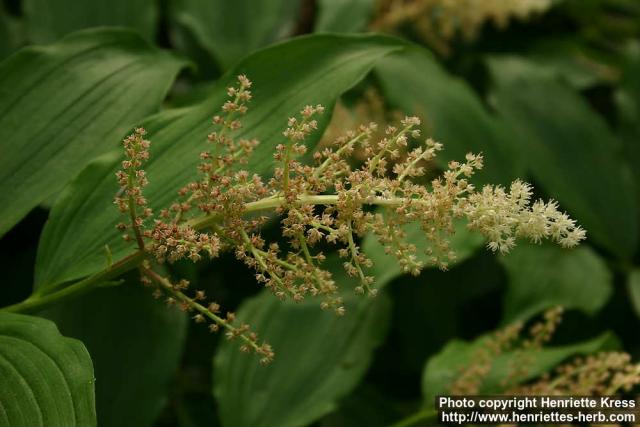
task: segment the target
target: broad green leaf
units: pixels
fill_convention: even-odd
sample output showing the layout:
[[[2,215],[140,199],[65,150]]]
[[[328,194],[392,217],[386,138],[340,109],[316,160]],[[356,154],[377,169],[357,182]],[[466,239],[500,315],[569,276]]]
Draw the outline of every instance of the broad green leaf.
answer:
[[[0,425],[15,427],[87,427],[96,426],[96,418],[93,369],[89,354],[81,342],[61,335],[53,322],[41,318],[10,313],[0,312]]]
[[[526,360],[527,365],[526,374],[519,379],[521,383],[538,377],[571,357],[615,349],[618,343],[611,334],[607,333],[588,341],[569,345],[546,347],[540,350],[533,350],[503,353],[494,359],[489,373],[481,384],[480,394],[498,394],[503,390],[503,380],[509,377],[511,370],[517,365],[519,360]],[[460,374],[460,370],[472,363],[475,353],[484,343],[486,335],[471,342],[466,342],[454,340],[445,346],[441,352],[428,360],[423,372],[422,387],[424,407],[435,407],[435,397],[439,395],[448,394],[451,387]]]
[[[615,98],[618,114],[618,127],[617,132],[623,142],[624,146],[625,155],[630,163],[633,174],[635,186],[635,195],[636,201],[640,201],[640,42],[630,43],[625,52],[625,65],[623,69],[623,73],[622,80],[617,90]],[[638,221],[640,221],[640,210],[636,213],[638,216]]]
[[[626,60],[621,83],[618,89],[616,100],[618,104],[620,129],[624,139],[634,147],[629,147],[629,152],[635,153],[630,149],[638,150],[638,145],[636,138],[640,133],[640,123],[638,123],[638,117],[640,117],[640,42],[630,43],[625,52],[625,60]]]
[[[315,32],[356,32],[363,31],[367,26],[375,10],[376,2],[373,0],[320,0],[318,3],[318,15],[316,19],[315,28]]]
[[[260,139],[261,143],[252,156],[247,168],[252,172],[269,175],[272,169],[274,147],[282,141],[282,132],[289,117],[308,104],[323,104],[330,108],[319,122],[319,129],[308,142],[309,147],[314,146],[331,116],[330,110],[338,96],[362,79],[380,58],[402,47],[396,40],[378,36],[344,36],[322,35],[301,38],[260,51],[250,56],[219,81],[204,101],[189,107],[165,111],[141,123],[148,129],[148,137],[152,141],[151,158],[146,168],[150,183],[144,192],[155,210],[168,206],[176,197],[176,191],[186,183],[196,178],[199,155],[206,143],[206,136],[211,130],[211,117],[218,112],[226,97],[226,87],[235,83],[235,75],[246,73],[254,84],[254,96],[239,136]],[[40,243],[36,271],[36,282],[42,286],[56,284],[84,276],[104,268],[103,246],[109,244],[116,260],[132,251],[132,247],[124,245],[115,226],[122,219],[111,203],[118,187],[113,175],[118,165],[103,159],[90,167],[65,192],[53,209]],[[287,57],[288,67],[282,67],[282,59]]]
[[[516,177],[522,175],[522,162],[515,149],[516,144],[507,127],[488,112],[469,86],[462,80],[447,73],[437,62],[433,55],[425,49],[416,47],[404,51],[387,59],[375,68],[385,98],[393,108],[399,109],[403,113],[417,115],[423,120],[424,137],[430,136],[444,144],[444,151],[438,155],[441,160],[463,160],[467,152],[484,153],[486,169],[476,175],[475,181],[506,184]]]
[[[568,38],[548,39],[535,44],[526,57],[540,67],[540,71],[546,73],[550,76],[560,76],[573,87],[579,90],[587,89],[600,84],[610,84],[617,79],[617,70],[608,64],[597,52],[592,50],[582,41],[573,37]]]
[[[390,304],[384,293],[375,299],[357,297],[350,288],[345,299],[346,313],[344,317],[320,310],[317,300],[311,299],[302,303],[282,302],[266,291],[244,303],[237,315],[257,330],[260,336],[274,347],[276,353],[275,360],[267,367],[258,365],[257,358],[238,354],[236,344],[227,342],[219,349],[214,361],[214,393],[217,399],[222,423],[224,427],[288,427],[305,426],[336,409],[338,400],[349,393],[357,385],[369,366],[373,351],[382,341],[386,333]],[[348,287],[343,274],[335,277],[341,286]]]
[[[517,131],[521,147],[527,161],[527,167],[549,196],[558,200],[563,208],[567,209],[588,232],[588,236],[611,252],[623,258],[632,256],[636,247],[638,209],[636,200],[629,196],[634,190],[629,164],[622,155],[622,146],[609,129],[603,118],[594,112],[578,93],[565,84],[539,71],[524,60],[515,58],[494,59],[489,62],[495,82],[495,104],[501,115],[506,118]]]
[[[72,32],[93,27],[111,26],[126,27],[136,31],[150,41],[154,39],[158,17],[158,3],[150,0],[96,0],[88,1],[66,0],[24,0],[23,6],[27,35],[30,41],[36,43],[48,43],[56,40]]]
[[[96,383],[95,387],[98,419],[100,427],[138,427],[151,426],[165,404],[169,393],[169,386],[179,365],[184,343],[188,317],[176,308],[170,308],[152,297],[151,290],[142,286],[136,277],[119,286],[98,289],[91,293],[55,306],[41,314],[55,322],[64,334],[81,340],[86,346],[94,363]]]
[[[396,258],[391,254],[386,254],[384,246],[379,243],[375,235],[367,235],[364,239],[362,246],[364,252],[374,263],[370,274],[376,278],[376,286],[377,288],[403,274],[398,263]],[[463,222],[457,222],[455,226],[455,233],[450,239],[451,250],[457,254],[457,258],[449,264],[452,266],[467,259],[478,249],[483,245],[484,239],[481,235],[472,232],[468,230]],[[427,248],[427,241],[419,224],[413,223],[404,227],[407,234],[405,241],[416,246],[416,257],[427,266],[428,257],[425,251]]]
[[[104,202],[105,195],[98,191],[93,191],[96,184],[107,180],[113,177],[113,167],[121,158],[120,152],[112,152],[103,155],[91,162],[59,195],[46,223],[39,243],[35,269],[34,288],[41,289],[56,285],[70,279],[66,279],[45,281],[48,274],[41,265],[43,256],[47,257],[46,261],[56,263],[58,258],[70,262],[74,262],[57,245],[61,243],[67,245],[75,241],[67,234],[70,229],[80,226],[88,227],[95,218],[90,216],[83,220],[77,220],[72,211],[67,209],[78,195],[83,195],[86,206],[94,206]],[[93,269],[96,271],[108,267],[113,258],[113,250],[111,246],[119,248],[116,255],[123,251],[121,242],[108,244],[106,240],[92,249],[96,251]],[[118,190],[114,188],[111,199]],[[49,268],[56,267],[55,265],[45,265]],[[60,268],[69,268],[62,266],[56,266]],[[83,205],[79,204],[78,211]]]
[[[57,192],[94,157],[118,146],[118,140],[127,129],[144,116],[156,111],[183,62],[149,45],[137,35],[123,30],[92,30],[74,34],[54,44],[44,47],[28,47],[13,55],[0,64],[0,236],[8,230],[36,205]]]
[[[227,69],[248,54],[275,41],[282,39],[292,34],[299,14],[300,0],[173,0],[173,12],[178,23],[190,31],[198,42],[215,58],[223,69]],[[288,58],[284,56],[279,60],[288,62]]]
[[[631,272],[628,278],[627,282],[627,286],[629,297],[632,306],[636,314],[640,317],[640,270],[636,269]]]
[[[522,245],[509,254],[500,258],[509,276],[508,288],[504,298],[504,322],[524,320],[546,309],[559,305],[567,308],[578,309],[588,314],[594,314],[606,304],[613,290],[613,278],[604,260],[586,245],[570,250],[550,245]]]

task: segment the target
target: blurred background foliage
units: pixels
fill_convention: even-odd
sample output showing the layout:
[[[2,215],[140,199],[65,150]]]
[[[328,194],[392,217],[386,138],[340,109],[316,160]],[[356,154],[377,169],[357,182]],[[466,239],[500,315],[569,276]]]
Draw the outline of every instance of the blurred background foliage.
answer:
[[[271,63],[258,54],[241,63],[242,58],[273,43],[324,32],[342,33],[377,32],[400,37],[412,44],[394,53],[377,53],[342,80],[330,80],[331,67],[309,71],[299,82],[326,81],[339,98],[324,138],[364,121],[391,121],[400,112],[422,116],[425,134],[445,143],[444,161],[462,157],[468,151],[484,152],[487,164],[477,181],[505,183],[520,176],[534,183],[541,197],[553,198],[588,231],[588,242],[572,252],[549,246],[522,246],[507,256],[495,256],[482,249],[483,243],[462,230],[454,243],[461,257],[448,273],[428,269],[418,277],[404,277],[372,238],[362,241],[376,263],[373,269],[384,292],[372,302],[356,298],[346,285],[347,316],[339,318],[319,310],[316,302],[282,303],[258,289],[251,274],[230,255],[207,264],[178,264],[171,267],[256,328],[276,349],[276,362],[265,368],[175,311],[166,309],[134,284],[135,276],[124,278],[131,286],[108,287],[38,314],[55,322],[63,335],[79,338],[87,347],[95,369],[98,424],[102,426],[348,427],[388,425],[432,406],[432,396],[447,391],[481,337],[514,321],[528,322],[558,304],[567,311],[547,349],[534,352],[533,375],[543,373],[575,355],[618,349],[640,357],[640,259],[638,255],[640,174],[640,2],[634,0],[224,0],[3,0],[0,4],[0,57],[8,64],[24,46],[53,43],[78,30],[107,26],[128,27],[149,43],[174,53],[170,58],[137,40],[125,41],[135,58],[122,53],[122,63],[130,60],[138,80],[123,76],[111,90],[126,84],[128,89],[109,98],[110,91],[86,102],[89,110],[104,101],[104,108],[127,110],[95,121],[88,117],[86,128],[58,127],[42,135],[42,146],[55,143],[54,135],[74,142],[73,154],[82,147],[84,158],[70,156],[44,190],[28,180],[38,172],[12,168],[18,157],[5,157],[5,180],[13,179],[41,193],[37,208],[27,204],[4,219],[0,244],[3,280],[0,301],[4,306],[24,299],[36,283],[81,277],[83,272],[55,271],[55,260],[66,246],[51,244],[55,230],[44,236],[35,279],[36,248],[50,207],[72,190],[60,190],[92,158],[109,150],[94,145],[95,135],[117,141],[129,127],[161,108],[160,114],[144,121],[157,129],[171,128],[190,109],[199,111],[195,145],[206,133],[204,126],[219,100],[216,94],[229,75],[263,64],[302,70],[300,62],[330,54],[341,43],[317,42],[314,52],[282,45]],[[509,354],[496,358],[481,390],[501,393],[496,378],[508,363]],[[39,136],[11,123],[6,114],[2,139],[38,140]],[[79,90],[76,80],[60,81],[41,97],[55,100],[60,92]],[[93,194],[93,181],[78,180],[71,189]],[[32,66],[47,74],[48,59],[34,54]],[[87,68],[62,58],[59,65],[83,74]],[[0,86],[22,78],[0,71]],[[95,57],[114,61],[119,53],[106,50]],[[69,264],[85,250],[80,244],[70,256]],[[112,79],[102,63],[94,71]],[[88,177],[101,173],[99,168],[82,172]],[[276,226],[265,232],[277,241]],[[265,83],[279,71],[264,72]],[[409,235],[420,245],[418,232]]]

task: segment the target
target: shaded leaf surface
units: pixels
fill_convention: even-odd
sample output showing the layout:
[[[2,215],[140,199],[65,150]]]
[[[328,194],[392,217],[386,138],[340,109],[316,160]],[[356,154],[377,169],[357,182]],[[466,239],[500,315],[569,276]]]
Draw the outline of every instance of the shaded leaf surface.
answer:
[[[635,186],[635,195],[636,203],[640,203],[640,43],[631,43],[627,50],[625,58],[626,60],[624,68],[622,81],[616,93],[615,99],[618,112],[618,134],[623,141],[625,157],[630,163]],[[640,222],[640,208],[636,213],[638,222]],[[639,235],[640,230],[636,230]]]
[[[148,40],[152,41],[154,37],[158,15],[158,3],[150,0],[95,0],[87,1],[65,0],[25,0],[23,6],[28,36],[33,43],[48,43],[56,40],[72,32],[92,27],[107,26],[126,27],[136,31]]]
[[[176,21],[192,32],[196,39],[218,61],[222,68],[226,69],[251,52],[292,34],[298,16],[300,1],[296,0],[174,0],[174,10]]]
[[[94,157],[118,146],[118,140],[126,130],[142,117],[157,110],[176,74],[184,63],[150,46],[135,34],[121,30],[91,30],[72,35],[57,43],[46,47],[27,47],[0,64],[0,236],[4,233],[36,205],[57,192]]]
[[[0,425],[15,427],[86,427],[97,426],[96,422],[93,369],[90,356],[81,342],[74,339],[62,337],[53,322],[37,317],[0,312],[0,396]]]
[[[318,3],[318,14],[315,27],[315,32],[358,32],[363,30],[367,27],[368,23],[374,12],[376,4],[374,0],[320,0]]]
[[[416,115],[423,120],[424,137],[430,136],[444,144],[444,151],[437,155],[443,166],[450,160],[463,160],[467,152],[484,153],[486,169],[479,172],[473,180],[479,182],[490,182],[496,184],[506,184],[522,173],[522,162],[515,150],[513,138],[505,124],[488,112],[466,82],[449,74],[444,70],[431,53],[424,49],[415,47],[404,51],[390,57],[376,66],[376,73],[385,97],[391,107],[399,109],[403,113]]]
[[[269,292],[265,291],[258,296],[244,303],[238,313],[239,317],[256,328],[261,336],[274,347],[276,354],[275,361],[266,368],[259,365],[255,357],[239,357],[235,344],[225,343],[216,356],[214,366],[214,393],[218,402],[223,425],[230,427],[268,427],[273,426],[290,427],[307,425],[337,408],[337,400],[349,393],[358,383],[368,368],[374,348],[384,339],[390,306],[386,297],[381,295],[373,301],[350,295],[346,300],[347,313],[343,318],[319,309],[317,299],[299,304],[280,301]]]
[[[636,269],[630,273],[627,283],[627,287],[630,300],[631,300],[631,304],[634,309],[635,313],[640,317],[640,270]]]
[[[579,90],[587,89],[600,84],[612,83],[616,78],[616,70],[605,62],[596,51],[592,51],[587,45],[578,39],[569,37],[555,39],[553,38],[536,43],[526,57],[540,67],[540,71],[546,72],[551,76],[560,76],[573,87]]]
[[[606,304],[612,292],[612,276],[604,260],[586,245],[568,251],[553,245],[522,245],[506,256],[500,258],[508,273],[509,281],[504,303],[504,321],[524,320],[546,309],[559,305],[569,309],[578,309],[588,314],[594,314]]]
[[[95,389],[99,425],[106,427],[142,427],[152,425],[166,402],[170,383],[178,367],[183,348],[187,324],[187,316],[175,308],[169,308],[161,301],[154,299],[151,295],[151,290],[142,286],[135,277],[119,286],[95,290],[91,293],[57,305],[41,314],[55,322],[64,334],[81,340],[86,346],[94,363],[96,380]]]
[[[552,347],[546,347],[540,350],[530,350],[517,353],[512,351],[504,353],[494,359],[489,373],[484,380],[480,388],[480,394],[496,394],[503,390],[502,380],[508,376],[514,366],[518,366],[519,360],[526,360],[527,366],[526,374],[520,379],[524,381],[533,379],[543,374],[572,356],[588,354],[616,348],[617,342],[611,334],[606,333],[598,337],[581,343]],[[460,369],[467,367],[472,362],[475,355],[475,351],[482,346],[487,337],[481,337],[471,343],[455,340],[446,345],[440,353],[430,358],[425,367],[422,380],[422,388],[425,407],[435,407],[435,397],[439,395],[448,394],[451,386],[460,374]]]
[[[346,277],[338,257],[326,261],[336,281],[343,288],[347,310],[345,318],[338,318],[333,313],[320,311],[317,300],[310,299],[302,303],[279,302],[271,293],[266,291],[241,306],[238,316],[257,328],[261,337],[275,347],[276,355],[273,364],[265,368],[259,367],[255,359],[237,357],[235,344],[225,343],[215,358],[214,371],[215,394],[221,410],[221,418],[224,426],[298,426],[307,425],[336,408],[337,401],[356,386],[366,371],[374,349],[384,338],[389,320],[389,303],[385,296],[371,300],[353,295],[353,278]],[[384,249],[369,237],[368,243],[362,245],[376,265],[371,273],[376,276],[375,287],[381,288],[401,274],[394,258],[384,254]],[[474,238],[466,235],[454,246],[460,249],[462,258],[466,257],[466,247]],[[418,244],[422,242],[417,231],[411,241]]]
[[[348,276],[342,267],[342,261],[334,254],[325,261],[324,267],[330,271],[341,290],[347,311],[344,318],[320,309],[318,299],[308,298],[301,303],[279,301],[271,292],[265,291],[241,305],[238,317],[252,325],[259,333],[260,337],[271,344],[277,352],[274,361],[267,368],[259,366],[255,357],[237,357],[236,343],[224,342],[214,359],[214,393],[219,405],[223,426],[269,426],[290,427],[307,425],[336,409],[338,400],[347,395],[356,387],[369,367],[375,349],[385,338],[390,318],[390,301],[384,292],[374,299],[354,295],[355,279]],[[390,278],[377,278],[376,287],[383,288]]]
[[[616,255],[626,258],[632,256],[636,248],[637,226],[637,204],[635,198],[629,196],[634,189],[629,165],[622,155],[622,147],[604,122],[573,89],[539,70],[525,61],[517,58],[494,59],[490,63],[495,82],[495,102],[500,114],[506,118],[518,132],[521,147],[527,161],[527,167],[548,194],[559,201],[589,233],[589,237]]]

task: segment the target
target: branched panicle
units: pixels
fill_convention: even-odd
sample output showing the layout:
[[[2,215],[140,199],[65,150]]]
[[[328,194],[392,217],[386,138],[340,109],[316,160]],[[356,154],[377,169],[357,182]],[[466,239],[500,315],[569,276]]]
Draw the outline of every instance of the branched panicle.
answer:
[[[144,138],[146,131],[142,128],[137,128],[134,133],[123,140],[123,146],[125,158],[121,163],[122,169],[117,172],[116,176],[121,189],[114,200],[121,213],[129,215],[129,223],[118,223],[117,228],[123,231],[128,230],[133,231],[133,236],[129,233],[123,234],[123,238],[127,241],[135,240],[140,249],[144,249],[143,230],[147,219],[153,215],[152,211],[147,205],[147,201],[143,195],[142,189],[148,184],[145,172],[142,167],[149,157],[150,142]]]
[[[205,291],[196,291],[190,298],[186,293],[190,283],[184,279],[174,283],[154,270],[151,260],[158,264],[187,258],[197,263],[203,255],[214,259],[224,247],[221,239],[216,232],[199,232],[183,217],[196,203],[200,211],[207,213],[232,209],[233,200],[219,208],[216,191],[225,187],[233,187],[224,172],[230,170],[236,162],[243,163],[258,142],[242,140],[237,142],[228,134],[242,127],[236,116],[246,113],[246,104],[251,98],[249,80],[240,75],[238,88],[229,88],[228,93],[233,99],[223,106],[224,117],[216,116],[213,120],[220,130],[209,135],[208,140],[214,147],[201,154],[202,162],[198,168],[204,177],[199,181],[189,184],[178,193],[182,197],[188,194],[188,198],[177,202],[162,210],[156,219],[142,194],[142,188],[147,185],[146,173],[140,168],[149,157],[150,142],[144,139],[145,129],[139,128],[123,141],[126,160],[122,164],[122,169],[116,173],[121,189],[115,201],[121,212],[130,214],[130,224],[122,223],[116,227],[121,230],[133,229],[139,249],[149,255],[140,267],[141,283],[155,287],[154,294],[156,298],[164,297],[167,305],[179,307],[183,311],[193,314],[192,318],[197,323],[209,322],[209,329],[212,333],[224,328],[228,339],[241,339],[241,351],[259,353],[261,363],[269,363],[275,355],[269,343],[259,343],[257,334],[245,323],[236,326],[235,314],[230,312],[223,316],[219,305],[214,302],[206,303]],[[238,172],[233,183],[245,182],[244,172]],[[129,234],[124,234],[125,240],[132,240]],[[154,224],[148,225],[150,219]]]
[[[524,20],[548,10],[554,4],[553,0],[420,0],[379,0],[377,4],[377,13],[371,25],[373,29],[393,32],[410,27],[413,35],[421,39],[433,48],[443,54],[450,53],[452,42],[458,35],[467,40],[473,40],[486,25],[490,22],[498,28],[505,28],[512,19]]]
[[[250,90],[251,82],[244,76],[238,76],[238,86],[228,88],[227,93],[230,98],[222,107],[222,113],[213,117],[213,123],[217,128],[207,136],[208,144],[208,150],[201,152],[200,156],[201,162],[198,168],[202,178],[198,181],[192,182],[179,191],[179,195],[189,197],[185,202],[174,204],[171,209],[178,215],[195,207],[205,213],[225,213],[229,214],[234,210],[242,207],[240,202],[247,195],[247,191],[254,190],[258,192],[256,197],[260,197],[260,189],[250,187],[258,177],[252,177],[244,171],[234,172],[234,167],[238,164],[245,164],[258,142],[254,139],[238,139],[234,137],[235,133],[242,128],[240,117],[246,114],[248,104],[252,97]],[[245,193],[241,195],[236,195],[236,191]],[[237,198],[239,205],[233,203]]]
[[[559,396],[576,395],[584,396],[589,395],[608,396],[623,393],[629,393],[640,385],[640,363],[633,363],[628,353],[610,351],[612,352],[602,352],[585,357],[580,357],[570,362],[563,364],[556,368],[554,372],[545,374],[540,378],[533,382],[508,390],[507,394],[526,395],[555,395]]]
[[[521,322],[517,322],[495,332],[485,339],[473,353],[469,363],[461,368],[459,375],[450,385],[449,392],[455,395],[476,395],[482,393],[482,386],[493,368],[494,363],[502,355],[509,353],[511,357],[507,368],[497,384],[500,388],[499,392],[508,395],[555,395],[559,396],[578,395],[582,396],[603,395],[611,395],[622,392],[628,393],[640,384],[640,364],[632,364],[630,354],[618,352],[602,352],[586,357],[579,357],[533,379],[529,368],[534,365],[536,354],[550,341],[562,319],[563,307],[555,307],[544,312],[541,319],[528,328],[528,334],[523,334],[524,326]]]
[[[468,219],[470,228],[479,231],[488,238],[490,250],[506,253],[516,245],[516,238],[525,238],[534,243],[539,243],[544,239],[549,239],[558,243],[564,247],[573,247],[586,237],[585,231],[563,212],[559,211],[557,203],[552,200],[546,203],[541,200],[531,203],[532,189],[530,185],[517,180],[511,184],[509,191],[499,186],[485,186],[480,192],[469,195],[467,205],[462,207],[464,214]]]
[[[213,333],[223,329],[228,340],[238,339],[242,341],[240,348],[243,352],[254,352],[261,356],[260,363],[267,364],[273,359],[274,353],[270,345],[266,343],[259,343],[257,334],[251,330],[249,325],[242,323],[237,325],[236,315],[232,312],[222,314],[220,305],[215,302],[208,301],[204,290],[196,290],[190,298],[187,293],[190,283],[184,279],[174,283],[167,278],[162,276],[153,270],[149,261],[145,261],[140,268],[142,284],[155,287],[154,298],[164,298],[167,306],[176,306],[182,311],[190,314],[195,323],[207,323],[209,331]]]
[[[384,246],[387,253],[396,257],[403,271],[417,275],[425,266],[437,266],[445,271],[456,256],[450,245],[455,219],[466,218],[469,228],[484,235],[492,251],[508,252],[520,237],[535,243],[548,239],[571,248],[585,238],[585,231],[558,209],[556,202],[531,201],[531,186],[516,180],[508,190],[498,186],[487,186],[477,191],[469,180],[483,165],[482,155],[468,154],[462,162],[452,161],[441,175],[425,185],[426,166],[432,164],[443,145],[430,139],[420,143],[420,119],[406,116],[397,126],[387,126],[381,138],[375,123],[360,126],[313,153],[307,153],[306,139],[318,128],[318,117],[325,111],[321,105],[307,105],[284,126],[281,142],[274,147],[274,174],[268,180],[242,169],[258,143],[256,139],[242,139],[238,135],[251,98],[251,81],[239,75],[237,85],[228,89],[229,100],[222,107],[221,113],[213,118],[214,129],[207,138],[207,149],[200,154],[199,178],[179,189],[177,201],[154,217],[141,192],[147,181],[141,166],[148,157],[148,144],[141,129],[125,140],[126,159],[118,177],[124,193],[115,200],[121,210],[131,215],[131,225],[120,224],[123,230],[133,228],[139,247],[157,263],[172,262],[185,258],[197,261],[203,257],[215,258],[223,251],[231,251],[255,272],[256,280],[279,297],[300,301],[309,295],[321,297],[321,307],[343,314],[345,310],[332,274],[322,267],[325,257],[319,246],[334,245],[347,273],[357,281],[356,293],[376,296],[374,279],[368,272],[372,263],[359,242],[366,233],[373,233]],[[266,242],[259,230],[273,214],[279,218],[285,243]],[[426,254],[418,254],[416,246],[406,240],[405,225],[418,223],[428,244]],[[358,151],[360,162],[351,158]]]

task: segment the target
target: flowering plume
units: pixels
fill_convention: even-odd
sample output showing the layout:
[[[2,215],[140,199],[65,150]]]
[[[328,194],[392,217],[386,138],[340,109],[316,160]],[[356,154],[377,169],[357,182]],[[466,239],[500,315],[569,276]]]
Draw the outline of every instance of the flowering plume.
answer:
[[[630,392],[640,384],[640,363],[633,363],[628,353],[608,351],[581,358],[577,358],[556,368],[554,372],[544,375],[536,381],[513,389],[508,391],[509,394],[532,395],[554,395],[558,396],[575,395],[596,395],[605,396]]]
[[[472,40],[476,38],[483,27],[489,22],[493,24],[500,29],[504,29],[512,19],[527,20],[548,10],[553,4],[553,0],[411,0],[380,0],[378,4],[375,18],[371,26],[374,30],[393,31],[409,25],[416,34],[420,38],[432,47],[444,53],[448,53],[452,41],[459,35],[466,40]]]
[[[536,353],[544,349],[544,345],[550,341],[562,319],[562,307],[554,307],[545,312],[542,319],[534,323],[528,330],[528,335],[523,334],[524,325],[520,322],[509,325],[495,332],[486,338],[473,353],[469,364],[461,368],[459,375],[449,387],[449,393],[456,395],[476,395],[482,393],[482,386],[487,379],[499,357],[508,354],[512,355],[510,362],[496,386],[498,394],[513,395],[530,395],[534,396],[547,395],[563,396],[574,395],[585,396],[600,395],[604,396],[630,392],[640,384],[640,364],[632,362],[630,354],[611,351],[600,352],[586,357],[578,357],[536,378],[531,379],[530,367],[535,365]]]
[[[478,395],[481,391],[481,386],[491,372],[494,362],[498,357],[507,353],[513,353],[513,360],[508,367],[506,376],[502,380],[500,386],[505,387],[511,384],[516,384],[529,374],[527,370],[532,361],[528,352],[542,349],[543,345],[549,342],[562,320],[563,308],[558,306],[547,310],[543,315],[542,320],[535,322],[528,330],[528,337],[523,334],[524,326],[523,322],[515,322],[493,333],[486,338],[473,353],[470,363],[462,368],[458,377],[450,386],[449,391],[455,395]]]
[[[377,293],[373,278],[367,273],[372,263],[358,242],[365,233],[373,233],[407,273],[418,274],[425,265],[418,260],[415,246],[404,240],[403,226],[410,223],[419,224],[428,243],[428,264],[444,269],[455,256],[449,244],[455,218],[466,218],[469,228],[484,235],[492,251],[508,252],[519,238],[537,243],[544,239],[552,240],[565,247],[573,247],[585,238],[585,232],[565,214],[559,211],[555,202],[531,201],[532,187],[520,181],[513,182],[509,190],[496,186],[487,186],[477,191],[468,179],[483,166],[483,156],[468,154],[462,162],[451,162],[441,176],[424,185],[425,164],[433,160],[443,145],[430,139],[415,146],[420,134],[418,117],[406,117],[396,126],[387,126],[382,138],[373,138],[378,125],[370,123],[349,132],[312,154],[310,162],[302,161],[308,149],[304,140],[318,128],[317,117],[325,111],[321,105],[303,107],[299,117],[290,117],[282,135],[282,142],[274,148],[274,175],[268,180],[242,169],[258,141],[235,138],[251,98],[251,81],[240,75],[237,86],[228,89],[229,100],[223,105],[221,114],[213,118],[215,130],[208,135],[208,148],[200,154],[199,178],[180,189],[178,200],[153,218],[141,192],[147,180],[141,167],[148,154],[149,142],[143,139],[144,131],[140,129],[124,141],[126,159],[118,176],[123,195],[115,200],[122,212],[129,212],[131,223],[120,228],[133,229],[139,249],[158,264],[186,258],[197,261],[204,257],[213,258],[223,251],[230,251],[254,271],[256,279],[280,298],[289,298],[298,301],[309,295],[322,297],[321,307],[343,315],[344,307],[331,273],[322,267],[325,256],[319,246],[335,245],[347,273],[357,281],[356,292],[373,296]],[[260,228],[268,219],[264,214],[278,215],[286,244],[267,242],[260,233]],[[149,265],[141,270],[147,281],[157,283],[161,292],[184,290],[160,280]],[[245,335],[244,326],[230,334],[243,336],[250,348],[269,358],[270,350],[257,345],[254,335]],[[216,325],[231,328],[229,321],[199,312],[194,320],[212,319]],[[190,309],[200,311],[191,297],[171,295]],[[364,161],[354,164],[351,155],[356,149],[364,155]]]

